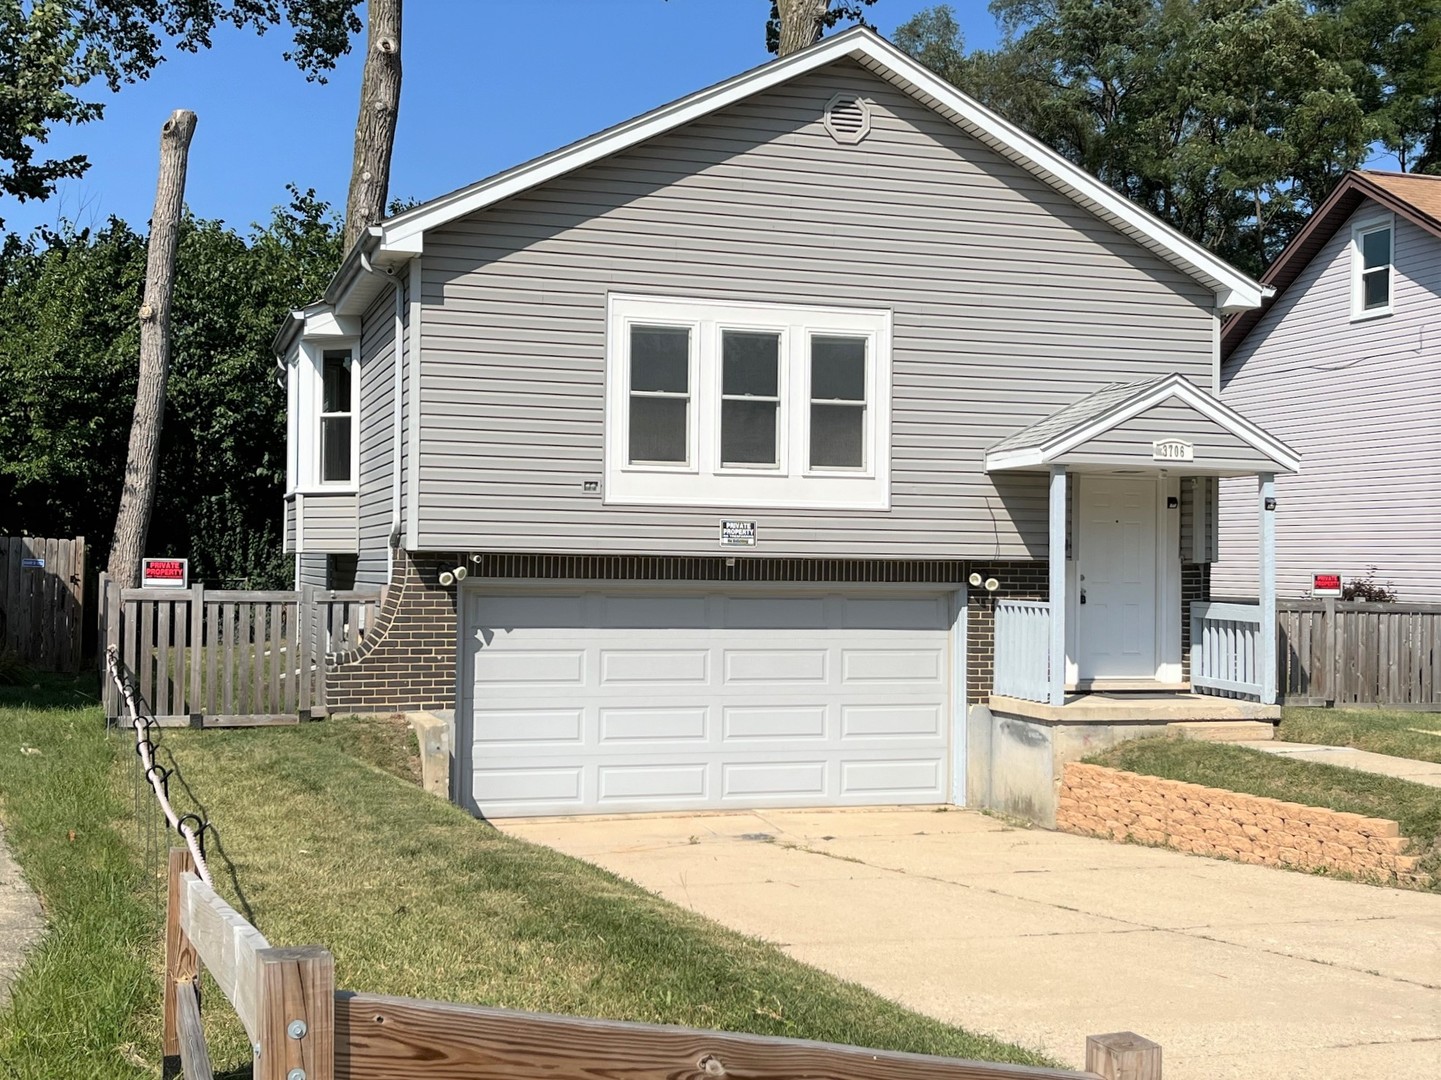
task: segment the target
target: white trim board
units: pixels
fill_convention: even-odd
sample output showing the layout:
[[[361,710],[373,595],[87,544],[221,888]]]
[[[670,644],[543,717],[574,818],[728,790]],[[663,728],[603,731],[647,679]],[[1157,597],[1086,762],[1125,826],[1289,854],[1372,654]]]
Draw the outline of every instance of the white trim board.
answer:
[[[1271,290],[1233,267],[1018,128],[971,99],[875,33],[858,26],[789,56],[778,59],[563,148],[423,204],[375,227],[360,245],[389,262],[424,252],[424,233],[837,61],[850,58],[897,87],[1102,218],[1196,280],[1215,290],[1217,308],[1224,311],[1256,309]],[[358,274],[359,260],[347,259],[326,295],[335,298],[337,311],[344,307],[351,291],[339,278]]]

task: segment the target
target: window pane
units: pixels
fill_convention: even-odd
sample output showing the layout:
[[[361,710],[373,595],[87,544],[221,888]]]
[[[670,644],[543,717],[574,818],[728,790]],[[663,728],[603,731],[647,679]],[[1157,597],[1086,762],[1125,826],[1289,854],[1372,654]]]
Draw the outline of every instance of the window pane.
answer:
[[[774,402],[726,400],[722,402],[722,414],[721,455],[723,464],[775,464],[777,460],[777,443],[776,434],[778,405]]]
[[[351,419],[347,416],[321,418],[321,462],[322,468],[321,481],[326,482],[349,482],[351,478]]]
[[[1382,267],[1376,270],[1366,271],[1363,275],[1363,305],[1366,310],[1385,307],[1389,304],[1389,282],[1390,272],[1389,267]]]
[[[778,397],[778,380],[779,334],[732,331],[722,331],[722,350],[723,362],[722,391],[724,395]]]
[[[1391,229],[1381,229],[1363,234],[1361,240],[1364,267],[1368,269],[1388,265],[1391,261]]]
[[[860,468],[864,466],[864,443],[865,409],[861,405],[811,405],[810,446],[810,463],[812,468]]]
[[[351,376],[347,366],[351,354],[347,351],[326,351],[323,357],[323,381],[322,412],[333,413],[346,413],[351,411]]]
[[[629,462],[649,462],[685,463],[687,456],[687,400],[678,398],[653,398],[632,396],[630,401],[629,444]]]
[[[689,346],[690,330],[683,327],[650,327],[636,326],[631,328],[631,391],[688,393]]]
[[[865,369],[867,340],[863,338],[823,337],[811,338],[811,395],[812,399],[865,401]]]

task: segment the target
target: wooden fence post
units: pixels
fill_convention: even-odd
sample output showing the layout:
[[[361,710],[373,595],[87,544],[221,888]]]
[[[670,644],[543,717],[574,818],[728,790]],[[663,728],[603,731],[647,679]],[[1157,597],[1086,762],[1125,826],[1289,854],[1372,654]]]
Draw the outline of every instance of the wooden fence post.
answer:
[[[333,959],[329,951],[319,947],[261,949],[257,954],[260,997],[259,1031],[253,1075],[256,1080],[334,1080],[335,1038],[335,993]]]
[[[1162,1053],[1159,1045],[1132,1032],[1118,1032],[1089,1036],[1086,1042],[1085,1069],[1105,1080],[1161,1080]]]
[[[163,983],[163,1052],[162,1076],[167,1080],[181,1075],[180,1050],[176,987],[179,982],[194,982],[198,976],[198,957],[192,944],[181,929],[181,875],[196,870],[193,858],[187,847],[169,849],[168,870],[167,914],[165,928],[165,942],[166,956]]]
[[[190,605],[189,653],[190,669],[190,686],[186,712],[190,715],[192,724],[199,725],[204,711],[202,700],[203,667],[206,653],[204,642],[204,587],[200,583],[191,586]]]

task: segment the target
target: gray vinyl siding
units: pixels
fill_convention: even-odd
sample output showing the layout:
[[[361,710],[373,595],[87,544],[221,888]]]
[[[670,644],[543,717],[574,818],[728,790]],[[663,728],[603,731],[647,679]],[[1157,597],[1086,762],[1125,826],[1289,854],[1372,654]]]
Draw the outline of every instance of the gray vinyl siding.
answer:
[[[1340,228],[1228,359],[1223,370],[1223,399],[1301,453],[1301,473],[1277,478],[1277,588],[1282,597],[1305,595],[1313,572],[1339,572],[1347,579],[1365,576],[1374,565],[1377,581],[1394,583],[1403,602],[1441,602],[1441,370],[1436,328],[1441,319],[1441,240],[1398,217],[1395,235],[1394,315],[1354,324],[1350,320],[1350,223]],[[1257,570],[1256,490],[1254,481],[1228,480],[1222,483],[1220,561],[1213,571],[1213,592],[1254,596]],[[1378,208],[1368,203],[1355,216],[1372,216]]]
[[[418,500],[421,549],[622,553],[716,553],[720,517],[756,520],[762,556],[1037,559],[1046,555],[1046,483],[1042,476],[984,474],[986,448],[1106,384],[1177,372],[1210,389],[1214,294],[925,108],[850,62],[844,61],[430,233],[423,254],[422,423]],[[893,309],[892,507],[886,512],[607,506],[582,483],[603,480],[605,312],[608,292]],[[842,88],[863,93],[874,103],[871,135],[857,146],[837,145],[818,119],[829,98]]]
[[[327,556],[323,554],[305,554],[297,556],[298,582],[301,587],[311,586],[324,589],[328,587]]]
[[[360,348],[360,454],[358,476],[359,540],[356,587],[384,585],[387,581],[389,537],[393,526],[393,494],[395,451],[394,425],[395,293],[393,288],[384,290],[362,317]]]
[[[296,497],[299,535],[304,553],[309,554],[319,553],[352,554],[358,550],[358,514],[357,495],[348,493],[298,493]]]
[[[1196,411],[1188,404],[1173,400],[1157,405],[1120,424],[1055,459],[1063,464],[1084,464],[1135,468],[1138,461],[1148,463],[1152,460],[1153,442],[1178,438],[1193,444],[1194,462],[1177,468],[1242,470],[1252,472],[1274,468],[1272,460],[1232,433]]]
[[[1197,477],[1182,477],[1180,484],[1180,551],[1182,563],[1208,563],[1214,561],[1216,548],[1217,501],[1218,494],[1217,478],[1201,476]],[[1203,516],[1205,528],[1204,546],[1198,552],[1195,547],[1195,540],[1198,504],[1207,510]]]
[[[297,537],[296,530],[296,505],[294,496],[288,496],[284,499],[283,508],[283,554],[295,554]]]

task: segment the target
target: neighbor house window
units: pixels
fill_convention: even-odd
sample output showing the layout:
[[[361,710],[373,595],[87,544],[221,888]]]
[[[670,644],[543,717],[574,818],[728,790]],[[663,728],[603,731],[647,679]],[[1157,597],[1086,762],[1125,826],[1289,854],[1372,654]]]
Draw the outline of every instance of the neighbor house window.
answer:
[[[1366,318],[1390,313],[1392,309],[1393,281],[1393,254],[1394,232],[1392,221],[1364,223],[1354,226],[1352,255],[1353,267],[1353,318]]]
[[[609,299],[604,499],[607,503],[726,507],[881,508],[889,506],[890,316],[889,311],[613,295]]]
[[[349,484],[353,482],[353,433],[352,352],[348,350],[325,350],[322,355],[321,372],[321,394],[319,418],[319,479],[322,484]]]

